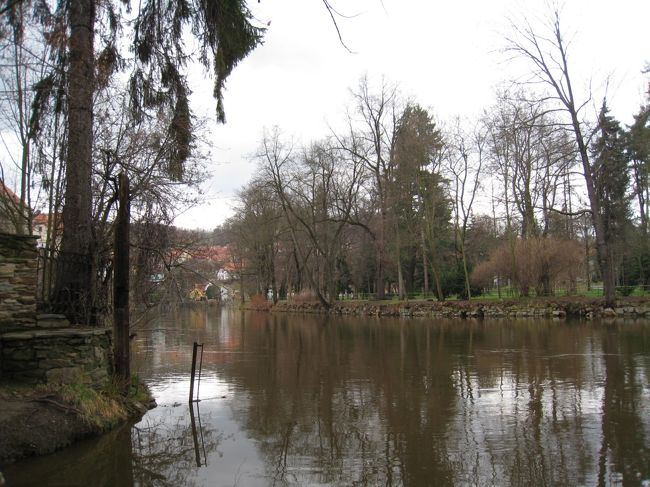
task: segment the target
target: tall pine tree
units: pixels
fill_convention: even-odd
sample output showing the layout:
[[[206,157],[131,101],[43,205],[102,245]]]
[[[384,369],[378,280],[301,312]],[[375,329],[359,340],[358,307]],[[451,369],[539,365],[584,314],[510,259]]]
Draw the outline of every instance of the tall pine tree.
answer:
[[[648,230],[650,187],[650,103],[648,103],[640,109],[638,114],[634,118],[634,122],[627,133],[628,139],[628,148],[633,178],[634,188],[634,193],[637,199],[642,232],[647,239],[648,235]],[[650,102],[650,91],[649,89],[648,96]]]
[[[600,251],[598,257],[601,262],[601,269],[606,265],[609,269],[608,277],[613,282],[603,284],[615,286],[615,268],[614,249],[624,230],[625,225],[629,220],[629,199],[627,195],[627,190],[629,182],[628,165],[628,158],[626,154],[626,137],[618,121],[610,115],[604,100],[598,119],[598,135],[591,146],[592,156],[592,174],[596,195],[600,203],[600,215],[602,222],[604,237],[607,244],[605,256]]]
[[[630,165],[633,195],[636,199],[640,225],[635,229],[631,257],[627,263],[631,268],[626,277],[646,286],[650,285],[650,243],[649,226],[650,210],[649,206],[650,198],[650,103],[640,108],[627,132],[628,155],[630,160]],[[650,89],[648,95],[650,101]]]

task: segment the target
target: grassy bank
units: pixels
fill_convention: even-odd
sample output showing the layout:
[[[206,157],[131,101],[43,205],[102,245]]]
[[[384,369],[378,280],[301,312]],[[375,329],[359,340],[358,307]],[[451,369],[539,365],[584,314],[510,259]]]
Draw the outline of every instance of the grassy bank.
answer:
[[[134,375],[127,396],[122,396],[114,383],[108,381],[102,389],[97,390],[85,384],[77,384],[65,385],[57,391],[63,402],[75,410],[82,421],[100,431],[111,429],[117,425],[147,410],[142,408],[151,402],[151,395],[146,385],[142,383]]]
[[[258,303],[254,301],[245,304],[242,308],[260,311],[334,314],[339,315],[424,317],[469,318],[542,317],[563,318],[568,316],[590,319],[599,317],[612,318],[620,317],[627,318],[650,318],[650,297],[620,297],[613,307],[606,306],[603,298],[573,297],[539,297],[496,299],[480,299],[468,301],[452,300],[443,302],[430,300],[349,300],[335,301],[329,308],[315,301],[281,301],[274,305],[268,302]]]
[[[45,385],[29,386],[8,383],[0,384],[0,409],[3,413],[0,419],[0,471],[3,464],[30,456],[47,454],[69,445],[77,440],[105,432],[124,422],[139,418],[155,404],[147,387],[134,376],[127,396],[121,395],[117,387],[109,381],[103,387],[95,389],[84,383],[78,383],[63,385]]]

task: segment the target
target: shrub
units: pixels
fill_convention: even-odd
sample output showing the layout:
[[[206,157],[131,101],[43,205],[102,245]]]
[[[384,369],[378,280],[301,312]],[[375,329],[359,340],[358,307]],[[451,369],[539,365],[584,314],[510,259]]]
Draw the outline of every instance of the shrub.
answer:
[[[314,291],[310,289],[303,289],[292,297],[292,301],[297,303],[306,302],[310,302],[317,301],[318,299]]]
[[[250,307],[255,310],[262,311],[267,311],[271,308],[272,304],[268,301],[264,295],[260,293],[258,293],[251,296],[250,303]]]
[[[629,296],[635,291],[636,287],[635,285],[622,285],[624,286],[620,286],[616,289],[619,294],[623,296]]]
[[[505,242],[494,251],[487,260],[477,265],[472,274],[472,281],[475,285],[487,288],[492,287],[495,278],[507,278],[521,295],[528,295],[532,289],[539,295],[548,295],[553,293],[554,287],[561,286],[570,288],[575,286],[576,277],[581,274],[582,262],[582,250],[580,245],[577,241],[548,238],[531,238]]]
[[[189,298],[194,301],[200,301],[205,299],[205,294],[199,289],[194,288],[189,294]]]

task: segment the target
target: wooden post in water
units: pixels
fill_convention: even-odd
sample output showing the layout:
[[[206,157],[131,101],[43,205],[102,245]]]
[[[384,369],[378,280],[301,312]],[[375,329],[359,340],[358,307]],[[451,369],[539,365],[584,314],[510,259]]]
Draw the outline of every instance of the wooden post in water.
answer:
[[[200,389],[200,383],[201,379],[202,367],[203,354],[204,344],[200,344],[201,352],[199,363],[198,381],[197,386],[197,397],[196,402],[200,401],[199,397]]]
[[[190,405],[194,399],[194,386],[196,370],[196,363],[198,343],[194,341],[193,346],[192,360],[191,371],[190,385],[189,400]]]
[[[129,192],[129,180],[125,173],[120,173],[118,177],[118,212],[115,224],[114,255],[113,310],[114,319],[113,338],[114,342],[115,378],[122,392],[128,394],[130,383],[129,305],[129,225],[130,215]]]
[[[200,384],[202,367],[203,353],[204,344],[199,344],[194,341],[193,346],[192,362],[191,371],[191,379],[189,399],[190,403],[199,401],[198,397],[199,393]],[[197,399],[194,399],[194,387],[196,372],[196,366],[198,351],[199,346],[201,349],[201,354],[199,368],[199,373],[197,389]]]

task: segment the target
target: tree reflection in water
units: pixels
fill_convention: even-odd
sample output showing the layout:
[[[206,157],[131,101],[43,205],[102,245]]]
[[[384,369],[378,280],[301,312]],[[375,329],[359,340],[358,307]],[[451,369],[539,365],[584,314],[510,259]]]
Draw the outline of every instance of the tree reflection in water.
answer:
[[[639,486],[650,478],[650,322],[606,324],[541,321],[482,321],[400,320],[233,313],[210,322],[210,315],[191,313],[185,321],[182,314],[173,315],[178,335],[170,325],[139,339],[140,372],[159,385],[167,403],[152,412],[132,431],[123,429],[64,453],[55,464],[40,459],[5,473],[12,485],[33,485],[34,479],[61,479],[63,485],[129,486],[214,485],[444,486],[459,485],[608,485]],[[169,407],[173,401],[186,400],[192,341],[206,342],[206,371],[222,390],[214,401],[200,403],[210,413],[195,417],[194,432],[188,406]]]
[[[199,426],[201,420],[198,408],[193,423],[190,406],[183,405],[176,408],[169,408],[154,421],[147,421],[134,427],[131,434],[134,485],[169,487],[202,485],[196,480],[197,466],[202,453],[204,459],[218,453],[218,447],[225,437],[212,426],[213,422],[208,413]],[[179,415],[176,409],[180,409],[183,413]]]
[[[150,415],[137,425],[125,425],[98,438],[76,444],[55,454],[19,463],[3,470],[9,486],[55,485],[60,486],[127,487],[131,486],[162,487],[195,486],[204,484],[204,479],[199,478],[196,460],[191,421],[188,406],[183,405],[178,407],[160,407],[155,420],[147,419]],[[197,409],[196,422],[198,445],[206,458],[219,455],[218,446],[226,438],[215,429],[210,413],[200,417]]]
[[[252,350],[266,350],[262,362],[246,361],[223,368],[228,380],[251,392],[249,402],[234,407],[237,420],[256,441],[265,462],[270,485],[611,485],[619,482],[612,472],[618,472],[624,486],[650,477],[645,431],[650,427],[649,393],[638,385],[647,382],[647,376],[633,359],[643,353],[648,356],[647,345],[627,343],[619,337],[612,340],[620,348],[613,353],[609,343],[594,338],[607,337],[606,329],[587,325],[561,326],[552,322],[499,323],[443,322],[434,323],[382,320],[381,324],[370,321],[301,317],[300,321],[282,316],[251,315],[240,325],[240,342]],[[617,366],[628,375],[616,376]],[[600,471],[605,464],[606,479]]]

